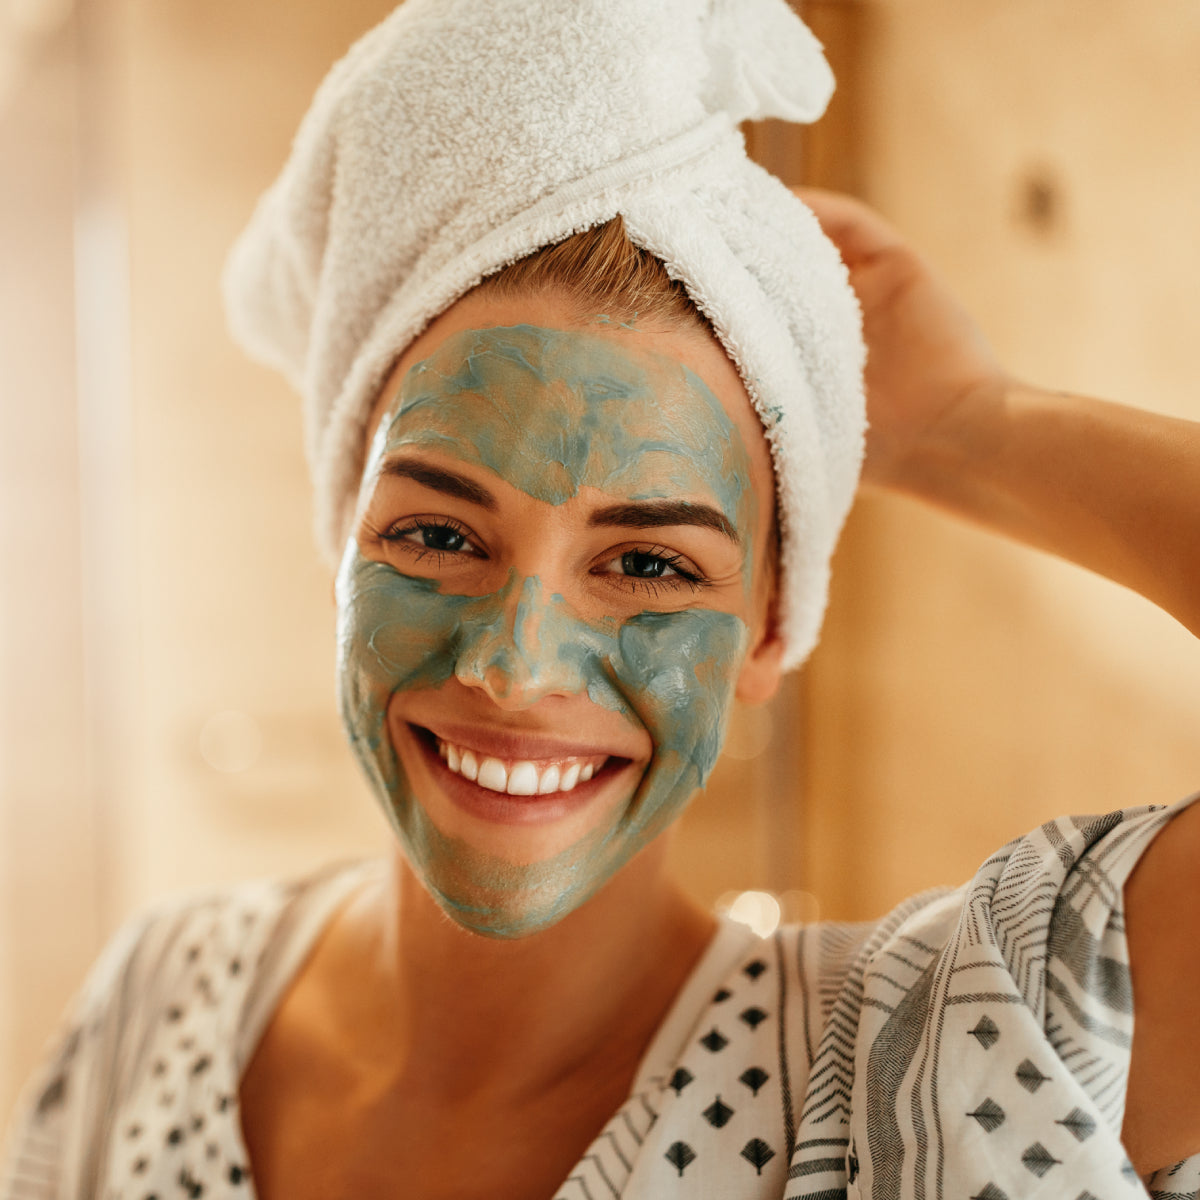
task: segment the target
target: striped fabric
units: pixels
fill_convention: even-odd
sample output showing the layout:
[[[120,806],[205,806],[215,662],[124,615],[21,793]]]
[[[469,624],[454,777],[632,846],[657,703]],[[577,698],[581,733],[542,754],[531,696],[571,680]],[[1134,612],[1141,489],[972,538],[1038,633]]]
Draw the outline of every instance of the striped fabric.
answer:
[[[837,998],[815,1055],[786,1200],[912,1200],[957,1197],[996,1200],[1039,1197],[1110,1200],[1147,1196],[1119,1142],[1134,1012],[1122,915],[1122,887],[1139,855],[1170,814],[1167,810],[1143,809],[1096,818],[1067,818],[1049,823],[988,859],[965,890],[929,904],[887,934],[867,939]],[[1200,1191],[1199,1155],[1148,1182],[1150,1195],[1195,1197]]]
[[[993,855],[965,888],[915,897],[877,923],[784,928],[765,941],[725,920],[640,1065],[632,1093],[559,1189],[556,1200],[768,1200],[1200,1200],[1200,1155],[1139,1181],[1119,1144],[1133,1015],[1122,911],[1122,886],[1140,853],[1175,810],[1146,808],[1051,822]],[[360,863],[290,885],[257,884],[162,906],[124,929],[96,966],[42,1072],[27,1091],[0,1178],[0,1200],[255,1196],[237,1110],[237,1080],[279,998],[338,904],[380,866]]]

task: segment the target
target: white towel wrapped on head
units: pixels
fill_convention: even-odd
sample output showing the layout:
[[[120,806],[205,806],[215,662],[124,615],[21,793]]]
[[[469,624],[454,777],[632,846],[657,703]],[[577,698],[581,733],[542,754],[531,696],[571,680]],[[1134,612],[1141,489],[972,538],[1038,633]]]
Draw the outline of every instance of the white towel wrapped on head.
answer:
[[[857,483],[865,428],[859,311],[843,265],[809,210],[776,179],[747,159],[737,123],[770,116],[810,122],[822,113],[834,85],[820,45],[782,0],[408,0],[337,63],[318,91],[281,176],[262,199],[226,266],[226,301],[233,334],[252,356],[283,371],[304,397],[307,447],[315,483],[318,540],[335,562],[347,536],[365,450],[365,426],[372,404],[397,357],[432,319],[496,269],[621,213],[630,239],[659,257],[707,317],[738,369],[766,430],[776,471],[781,529],[780,616],[788,666],[800,663],[815,644],[827,597],[829,561]]]

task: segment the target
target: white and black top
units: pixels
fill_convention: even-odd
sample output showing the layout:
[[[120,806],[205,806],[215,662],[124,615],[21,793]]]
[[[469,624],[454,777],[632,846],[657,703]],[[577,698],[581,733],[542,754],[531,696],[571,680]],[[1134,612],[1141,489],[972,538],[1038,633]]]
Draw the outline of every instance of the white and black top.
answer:
[[[1004,847],[961,890],[917,896],[874,924],[786,927],[765,941],[727,920],[682,990],[639,1068],[633,1091],[562,1185],[557,1200],[697,1198],[819,1200],[1200,1200],[1200,1154],[1139,1181],[1119,1144],[1133,1020],[1121,890],[1139,854],[1178,807],[1127,810],[1103,817],[1059,819]],[[254,1187],[238,1113],[238,1079],[283,993],[336,908],[382,864],[340,866],[294,884],[259,883],[161,905],[123,928],[96,965],[42,1070],[24,1094],[0,1180],[0,1200],[165,1200],[176,1197],[254,1197]]]

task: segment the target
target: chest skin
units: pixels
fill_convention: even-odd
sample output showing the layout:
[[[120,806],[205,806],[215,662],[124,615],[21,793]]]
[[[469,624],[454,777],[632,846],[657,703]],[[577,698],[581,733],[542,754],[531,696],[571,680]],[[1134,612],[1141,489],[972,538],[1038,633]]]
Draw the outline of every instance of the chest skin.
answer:
[[[241,1085],[242,1124],[259,1200],[323,1200],[341,1196],[364,1200],[400,1196],[434,1200],[550,1200],[629,1093],[636,1069],[637,1054],[614,1054],[612,1063],[593,1063],[584,1078],[575,1072],[537,1095],[466,1095],[449,1104],[411,1087],[400,1093],[375,1088],[368,1079],[326,1056],[285,1018],[269,1031]]]

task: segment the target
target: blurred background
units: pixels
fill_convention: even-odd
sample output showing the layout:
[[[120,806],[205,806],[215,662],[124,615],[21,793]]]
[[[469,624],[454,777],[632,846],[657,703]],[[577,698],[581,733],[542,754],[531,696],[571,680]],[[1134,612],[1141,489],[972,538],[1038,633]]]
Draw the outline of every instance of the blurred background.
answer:
[[[173,888],[302,870],[330,858],[382,851],[390,837],[344,746],[334,707],[331,581],[313,549],[297,401],[281,380],[245,362],[226,339],[217,282],[225,251],[283,161],[297,122],[328,65],[392,6],[384,0],[0,0],[0,1128],[41,1045],[104,939],[136,907]],[[1200,645],[1171,619],[1123,589],[900,500],[867,496],[856,506],[838,556],[826,637],[812,662],[769,711],[739,711],[724,761],[674,839],[675,865],[694,893],[757,920],[873,917],[916,889],[963,880],[995,847],[1052,815],[1173,801],[1200,786]],[[851,189],[882,209],[943,270],[1014,370],[1035,381],[1199,419],[1200,5],[1181,0],[812,0],[801,8],[825,44],[841,85],[829,116],[807,133],[768,123],[747,130],[752,152],[786,179]]]

